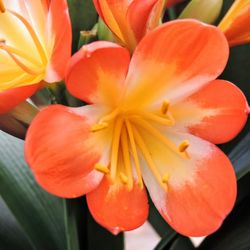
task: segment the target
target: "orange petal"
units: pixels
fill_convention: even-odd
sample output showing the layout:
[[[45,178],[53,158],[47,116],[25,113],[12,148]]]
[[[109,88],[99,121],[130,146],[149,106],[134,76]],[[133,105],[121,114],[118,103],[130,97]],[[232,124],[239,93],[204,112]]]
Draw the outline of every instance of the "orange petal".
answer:
[[[250,4],[249,0],[236,0],[231,7],[221,22],[220,21],[219,27],[224,33],[227,38],[230,45],[231,46],[233,46],[245,43],[249,43],[250,41],[250,31],[249,27],[250,23]]]
[[[173,109],[173,115],[175,112],[177,120],[176,125],[187,127],[190,132],[204,139],[216,144],[224,143],[232,139],[240,132],[247,120],[247,101],[240,89],[231,83],[223,80],[214,80],[193,95],[187,98],[187,100],[176,105]]]
[[[71,55],[71,51],[72,35],[71,26],[68,9],[67,2],[66,0],[51,0],[50,3],[48,15],[47,20],[48,37],[47,46],[51,50],[51,54],[49,59],[49,63],[47,67],[45,79],[48,82],[54,82],[62,80],[64,78],[66,66],[69,60]]]
[[[141,39],[145,34],[147,30],[147,24],[149,20],[150,15],[158,1],[159,0],[140,1],[142,0],[134,0],[129,6],[127,13],[127,18],[134,33],[136,37],[138,42],[141,40]],[[158,25],[160,22],[160,18],[159,16]]]
[[[66,79],[66,85],[71,93],[78,98],[90,103],[103,103],[111,105],[116,105],[123,93],[124,83],[130,59],[129,52],[125,49],[113,43],[101,41],[99,42],[95,42],[82,47],[71,59],[67,70]]]
[[[70,108],[59,105],[53,105],[41,111],[34,120],[28,130],[25,146],[25,153],[26,159],[30,166],[37,180],[42,187],[51,193],[63,197],[70,198],[80,196],[92,190],[98,185],[102,178],[102,174],[93,170],[96,163],[107,165],[109,160],[107,156],[109,154],[110,134],[108,130],[104,130],[97,133],[90,132],[90,126],[97,121],[100,116],[100,109],[90,106],[86,106],[79,108]]]
[[[222,32],[217,28],[213,26],[204,24],[198,21],[192,20],[177,20],[162,25],[158,28],[147,34],[138,45],[132,57],[127,79],[128,91],[128,101],[131,105],[142,106],[146,104],[151,104],[156,101],[161,103],[166,97],[171,101],[192,93],[196,91],[208,82],[216,78],[223,70],[227,62],[229,50],[227,42]]]
[[[34,85],[32,85],[23,87],[15,88],[8,90],[4,91],[0,91],[0,114],[6,113],[23,101],[33,95],[40,87],[39,83]]]
[[[127,18],[127,14],[129,6],[130,5],[132,1],[130,0],[118,0],[120,1],[112,0],[95,0],[94,3],[99,14],[110,29],[116,36],[121,43],[132,50],[133,50],[136,45],[136,40]]]
[[[121,231],[126,231],[134,229],[138,227],[144,223],[147,218],[148,214],[148,205],[147,196],[145,188],[141,189],[134,182],[133,188],[130,192],[125,185],[121,183],[111,185],[107,177],[103,179],[103,180],[98,188],[92,192],[87,195],[87,200],[88,206],[92,215],[99,224],[106,228],[114,234],[117,234]]]
[[[184,139],[188,140],[190,144],[187,150],[190,159],[179,158],[177,154],[172,153],[166,148],[162,145],[147,140],[152,156],[160,171],[168,174],[167,191],[163,189],[154,178],[145,164],[143,170],[143,176],[145,183],[155,205],[165,220],[178,232],[187,236],[203,236],[211,234],[219,228],[225,218],[231,210],[234,204],[236,197],[236,179],[232,165],[226,155],[215,146],[203,140],[187,134],[182,134],[165,133],[166,136],[178,145]]]

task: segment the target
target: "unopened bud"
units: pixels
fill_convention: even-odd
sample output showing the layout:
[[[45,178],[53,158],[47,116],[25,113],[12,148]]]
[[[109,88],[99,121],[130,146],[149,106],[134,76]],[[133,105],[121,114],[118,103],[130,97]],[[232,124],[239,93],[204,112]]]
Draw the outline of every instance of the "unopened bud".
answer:
[[[213,24],[216,20],[220,14],[223,3],[223,0],[192,0],[186,7],[180,15],[179,18],[182,19],[187,18],[191,18],[196,19],[209,24]]]

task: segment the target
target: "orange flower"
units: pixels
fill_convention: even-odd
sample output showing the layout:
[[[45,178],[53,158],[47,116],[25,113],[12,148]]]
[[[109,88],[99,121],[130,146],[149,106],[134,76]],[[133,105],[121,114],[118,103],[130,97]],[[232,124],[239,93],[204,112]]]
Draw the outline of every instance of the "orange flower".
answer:
[[[58,105],[50,106],[39,113],[28,130],[25,147],[26,158],[39,184],[50,193],[63,197],[71,198],[87,194],[87,202],[90,210],[96,221],[114,233],[121,231],[134,229],[144,223],[148,214],[146,186],[154,203],[165,220],[180,233],[190,236],[208,235],[216,230],[233,207],[236,195],[236,181],[234,171],[228,158],[212,143],[224,143],[235,137],[244,125],[247,117],[247,105],[245,97],[239,89],[231,83],[223,80],[214,80],[223,70],[227,62],[229,51],[227,42],[223,34],[218,28],[192,20],[177,20],[163,25],[146,35],[136,48],[131,59],[128,50],[113,43],[100,41],[85,46],[72,57],[66,75],[66,84],[71,94],[82,100],[91,104],[83,107],[73,108]]]
[[[233,46],[241,44],[250,42],[250,1],[248,0],[236,0],[231,7],[221,22],[220,21],[219,27],[224,33],[228,40],[230,46]]]
[[[162,12],[165,4],[165,0],[149,0],[145,1],[137,0],[119,0],[121,1],[113,0],[94,0],[95,7],[100,16],[115,35],[120,43],[128,48],[133,51],[137,44],[146,33],[150,30],[154,28],[159,25]]]
[[[0,81],[0,113],[6,112],[33,94],[39,88],[42,81],[45,81],[49,83],[59,81],[64,77],[65,69],[65,63],[70,58],[71,48],[71,29],[66,0],[39,0],[35,1],[31,0],[16,0],[8,1],[4,4],[2,0],[0,0],[0,61],[1,67],[0,72],[1,76]]]

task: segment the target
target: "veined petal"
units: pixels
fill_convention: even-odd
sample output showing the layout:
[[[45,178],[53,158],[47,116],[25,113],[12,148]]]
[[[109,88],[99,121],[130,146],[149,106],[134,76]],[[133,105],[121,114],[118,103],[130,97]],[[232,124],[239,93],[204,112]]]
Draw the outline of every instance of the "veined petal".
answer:
[[[227,81],[221,80],[214,80],[200,90],[183,101],[173,106],[171,110],[176,120],[176,127],[181,130],[185,129],[198,136],[215,144],[224,143],[234,138],[240,131],[243,127],[247,119],[247,102],[245,96],[238,87]]]
[[[204,236],[212,233],[219,228],[224,219],[231,210],[234,204],[236,196],[236,180],[234,172],[230,162],[224,153],[212,144],[196,137],[186,134],[179,134],[165,131],[165,136],[170,139],[178,146],[184,139],[189,141],[190,145],[186,151],[188,158],[183,158],[152,137],[147,134],[142,134],[148,147],[152,157],[160,173],[169,176],[166,185],[166,190],[161,187],[152,174],[145,162],[142,159],[143,173],[143,177],[148,190],[153,201],[159,211],[165,220],[178,232],[187,236]]]
[[[157,102],[162,103],[166,98],[172,102],[176,102],[177,100],[193,93],[218,76],[223,70],[227,61],[229,51],[227,42],[223,34],[218,28],[193,20],[179,20],[172,21],[162,25],[146,35],[138,45],[133,55],[126,81],[127,87],[127,97],[125,105],[129,105],[139,107]]]
[[[241,44],[250,42],[250,31],[249,27],[250,23],[250,1],[248,0],[236,0],[231,7],[221,22],[220,21],[219,27],[224,33],[227,38],[230,45],[231,46],[233,46]]]
[[[112,185],[107,177],[104,177],[99,187],[87,195],[87,200],[88,206],[92,215],[99,224],[106,228],[114,234],[117,234],[121,231],[126,231],[134,229],[138,227],[143,224],[146,220],[148,215],[148,205],[147,194],[145,188],[141,189],[135,182],[131,191],[121,182]]]
[[[72,37],[71,24],[69,16],[67,1],[65,0],[52,0],[50,2],[48,15],[47,20],[47,47],[50,57],[46,72],[45,80],[48,82],[54,82],[59,81],[63,79],[65,75],[65,71],[68,60],[69,61],[71,54],[71,49]]]
[[[0,115],[9,111],[17,105],[22,102],[29,97],[35,92],[39,89],[40,85],[38,84],[34,85],[32,85],[18,88],[14,88],[9,90],[4,91],[0,91]]]
[[[25,146],[25,153],[26,159],[30,166],[37,180],[42,187],[51,193],[63,197],[71,198],[80,196],[87,193],[92,190],[98,185],[104,175],[94,170],[95,163],[99,163],[105,165],[109,163],[109,157],[110,141],[112,137],[108,129],[93,134],[90,130],[91,125],[96,123],[103,111],[99,108],[92,106],[86,106],[79,108],[70,108],[59,105],[53,105],[41,111],[34,120],[28,130]]]
[[[104,103],[110,105],[116,105],[123,94],[124,82],[127,72],[130,59],[129,51],[113,43],[100,41],[101,42],[95,42],[82,47],[70,60],[66,76],[66,85],[71,93],[78,98],[90,103]]]

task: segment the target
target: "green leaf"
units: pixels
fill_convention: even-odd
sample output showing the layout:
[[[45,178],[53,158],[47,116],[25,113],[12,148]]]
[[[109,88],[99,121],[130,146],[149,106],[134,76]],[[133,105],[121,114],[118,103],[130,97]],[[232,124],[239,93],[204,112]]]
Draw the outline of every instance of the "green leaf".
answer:
[[[77,199],[65,199],[64,202],[64,218],[66,230],[67,248],[67,250],[80,250],[80,245],[78,228],[79,214],[79,208]]]
[[[32,175],[30,170],[24,161],[23,150],[23,141],[2,133],[0,135],[0,193],[3,199],[25,232],[30,241],[36,250],[62,250],[66,249],[65,229],[64,225],[62,200],[50,195],[41,189],[36,183]]]
[[[11,212],[5,204],[1,197],[0,198],[0,245],[0,249],[9,250],[17,249],[20,250],[32,250],[32,246],[31,245],[20,226]]]
[[[73,52],[77,52],[78,44],[80,36],[80,31],[82,31],[91,30],[97,21],[98,18],[92,0],[68,0],[69,11],[72,25],[73,33],[73,42],[72,46],[73,48]]]
[[[176,238],[178,234],[177,233],[173,231],[169,231],[161,240],[158,244],[154,249],[155,250],[169,250],[170,247]]]
[[[186,237],[183,236],[179,236],[173,243],[169,249],[170,250],[194,250],[195,248],[190,239]]]
[[[168,236],[172,237],[178,234],[167,224],[167,223],[159,213],[155,206],[154,205],[151,199],[149,201],[149,214],[148,221],[159,235],[159,236],[163,237]]]
[[[220,229],[215,233],[205,239],[198,249],[201,250],[220,250],[224,249],[229,250],[246,250],[250,249],[250,236],[249,238],[250,232],[250,197],[247,198],[237,207],[234,210],[227,218]]]
[[[90,213],[88,213],[88,222],[87,226],[88,238],[88,250],[104,250],[102,249],[109,250],[123,250],[124,248],[124,238],[122,233],[118,234],[120,235],[115,236],[95,222]]]
[[[220,77],[222,79],[228,80],[232,82],[240,88],[247,97],[248,102],[250,102],[250,93],[249,89],[250,76],[249,72],[250,62],[250,44],[246,44],[238,46],[232,47],[230,50],[230,55],[228,63],[224,72]],[[222,150],[227,153],[233,149],[235,145],[239,143],[244,136],[248,133],[250,124],[249,120],[247,124],[241,133],[232,141],[221,146]],[[228,0],[224,2],[220,18],[221,20],[231,6],[235,0]]]
[[[238,179],[242,178],[245,175],[250,172],[250,132],[248,132],[245,136],[233,149],[229,155],[229,159],[230,158],[233,165]]]

